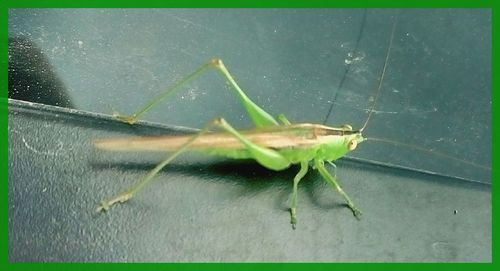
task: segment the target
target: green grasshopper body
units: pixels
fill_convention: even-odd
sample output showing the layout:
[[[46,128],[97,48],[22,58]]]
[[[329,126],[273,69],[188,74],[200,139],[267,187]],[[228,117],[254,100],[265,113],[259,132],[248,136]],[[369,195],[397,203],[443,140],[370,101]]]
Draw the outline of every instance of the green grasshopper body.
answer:
[[[286,167],[275,166],[271,163],[262,162],[261,165],[272,170],[281,170],[292,164],[297,164],[305,160],[309,161],[315,159],[325,161],[335,161],[356,148],[357,144],[364,140],[360,131],[352,131],[349,127],[335,128],[317,124],[295,124],[291,125],[274,126],[266,128],[238,131],[247,140],[260,147],[274,150],[288,162]],[[237,138],[227,133],[210,133],[199,138],[189,146],[188,150],[235,159],[254,159],[259,161],[258,157]],[[113,151],[159,151],[172,152],[179,148],[193,136],[147,137],[129,138],[106,140],[100,140],[95,143],[98,148]]]
[[[342,195],[355,216],[359,217],[361,213],[354,205],[348,196],[337,183],[335,177],[330,174],[324,165],[325,161],[331,163],[356,148],[358,143],[364,140],[361,133],[363,129],[355,131],[348,125],[336,128],[318,124],[291,124],[283,114],[278,116],[281,124],[270,115],[251,101],[236,83],[220,59],[214,59],[171,88],[166,90],[159,98],[153,101],[156,103],[172,93],[200,72],[209,67],[213,67],[220,71],[226,77],[233,87],[257,128],[243,131],[237,131],[221,118],[215,119],[197,134],[192,135],[114,139],[103,139],[95,142],[96,148],[115,151],[163,151],[171,153],[168,158],[158,165],[137,184],[113,199],[103,202],[98,211],[107,210],[115,203],[124,202],[128,200],[147,183],[164,167],[180,154],[185,151],[196,151],[236,159],[253,159],[266,168],[277,171],[286,169],[293,164],[300,164],[301,168],[294,179],[291,212],[291,222],[294,229],[296,224],[297,191],[299,182],[307,173],[310,160],[326,181]],[[135,123],[139,116],[151,108],[154,104],[147,105],[144,109],[133,115],[127,117],[116,115],[117,119],[130,124]],[[222,132],[212,132],[212,128],[220,128]]]
[[[365,141],[361,133],[366,127],[376,104],[385,72],[392,44],[396,23],[394,23],[385,61],[371,110],[362,128],[354,131],[350,125],[344,125],[340,128],[336,128],[318,124],[291,124],[284,115],[278,115],[277,120],[251,100],[239,86],[220,59],[213,59],[199,68],[176,84],[166,90],[136,113],[129,116],[114,115],[116,119],[129,124],[134,124],[142,114],[148,111],[158,103],[179,90],[183,86],[210,68],[217,70],[227,80],[242,104],[256,128],[248,130],[239,131],[234,128],[222,118],[218,118],[210,122],[199,132],[193,135],[185,136],[154,137],[98,140],[94,143],[97,148],[116,151],[162,151],[169,152],[169,156],[146,175],[136,184],[124,192],[109,200],[105,201],[98,207],[97,211],[107,211],[113,204],[125,202],[152,180],[157,173],[184,151],[195,151],[237,159],[253,159],[266,168],[277,171],[286,169],[293,164],[300,164],[300,171],[294,176],[291,209],[291,223],[294,230],[297,222],[296,208],[297,210],[298,184],[308,171],[310,161],[325,180],[329,184],[340,193],[356,218],[360,218],[361,213],[336,181],[336,174],[331,175],[325,167],[324,162],[330,163],[336,168],[333,162],[356,148],[359,143]],[[214,128],[220,130],[215,133]]]

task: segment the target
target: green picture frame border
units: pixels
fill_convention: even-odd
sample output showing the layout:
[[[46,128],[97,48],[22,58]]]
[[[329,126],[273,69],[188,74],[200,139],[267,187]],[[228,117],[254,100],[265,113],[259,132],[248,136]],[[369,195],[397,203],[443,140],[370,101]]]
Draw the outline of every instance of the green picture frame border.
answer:
[[[493,65],[492,69],[496,72],[499,61],[495,59],[495,46],[498,40],[496,32],[498,20],[496,14],[497,6],[500,1],[485,0],[347,0],[215,0],[84,0],[2,0],[0,4],[0,36],[3,40],[0,44],[0,67],[1,71],[0,80],[0,181],[0,270],[127,270],[236,270],[284,270],[288,271],[299,270],[382,270],[386,271],[395,270],[468,270],[499,270],[496,250],[498,232],[495,228],[496,222],[496,204],[498,200],[492,195],[492,236],[492,263],[135,263],[131,264],[121,263],[10,263],[8,255],[8,120],[7,100],[8,80],[8,12],[10,8],[195,8],[328,8],[488,8],[492,9]],[[493,76],[492,107],[493,139],[497,133],[495,102],[497,94],[498,77]],[[493,153],[492,162],[496,161],[495,141],[492,141]],[[496,179],[496,171],[493,163],[492,180]],[[493,185],[491,194],[496,194],[497,187]]]

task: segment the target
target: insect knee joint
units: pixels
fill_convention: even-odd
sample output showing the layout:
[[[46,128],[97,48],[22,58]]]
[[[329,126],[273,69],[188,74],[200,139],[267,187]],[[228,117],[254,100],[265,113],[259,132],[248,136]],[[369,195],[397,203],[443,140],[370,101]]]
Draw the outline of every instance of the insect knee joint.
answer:
[[[216,118],[212,121],[213,126],[214,125],[221,126],[225,124],[226,123],[224,119],[222,117],[218,117]]]
[[[340,127],[343,129],[348,131],[352,131],[353,129],[351,125],[347,124],[344,124]]]
[[[215,67],[222,67],[223,65],[223,64],[222,60],[218,58],[215,58],[210,60],[210,64]]]

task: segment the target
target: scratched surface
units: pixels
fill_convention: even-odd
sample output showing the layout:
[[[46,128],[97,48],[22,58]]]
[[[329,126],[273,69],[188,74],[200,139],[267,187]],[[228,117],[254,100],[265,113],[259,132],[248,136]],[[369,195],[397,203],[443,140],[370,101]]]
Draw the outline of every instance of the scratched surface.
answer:
[[[365,122],[386,54],[392,25],[397,11],[389,9],[62,9],[10,9],[9,14],[10,64],[10,95],[23,99],[108,114],[115,110],[129,114],[154,97],[158,92],[181,78],[212,57],[222,58],[241,86],[255,102],[274,115],[283,113],[293,122],[323,122],[332,104],[333,110],[325,123],[336,126],[347,123],[358,129]],[[385,78],[373,118],[365,131],[366,136],[393,140],[435,151],[466,161],[460,161],[405,147],[378,142],[366,142],[351,156],[461,178],[474,182],[491,183],[491,112],[491,12],[487,9],[402,9],[400,13]],[[208,73],[186,87],[185,91],[148,113],[144,118],[150,121],[198,128],[214,117],[222,116],[238,128],[249,127],[249,122],[242,108],[221,78],[214,73]]]
[[[343,160],[338,161],[338,178],[344,189],[363,212],[362,220],[356,220],[337,195],[316,172],[311,172],[300,184],[299,195],[298,226],[295,231],[290,227],[288,210],[293,177],[299,168],[292,168],[283,172],[268,171],[249,161],[238,162],[188,155],[183,157],[161,172],[153,183],[127,203],[113,208],[109,213],[99,215],[94,212],[100,201],[115,195],[142,176],[162,158],[165,154],[111,153],[92,149],[91,140],[107,137],[186,133],[186,129],[144,123],[133,127],[115,122],[108,117],[73,110],[9,100],[9,262],[233,262],[261,261],[312,262],[491,262],[491,185],[484,184]]]

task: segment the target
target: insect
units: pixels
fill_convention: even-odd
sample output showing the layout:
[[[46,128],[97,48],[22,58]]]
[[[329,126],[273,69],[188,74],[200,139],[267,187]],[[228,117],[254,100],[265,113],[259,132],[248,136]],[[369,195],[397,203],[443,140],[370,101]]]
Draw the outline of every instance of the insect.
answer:
[[[126,202],[149,183],[159,171],[181,154],[187,151],[193,151],[236,159],[252,159],[268,169],[278,171],[283,170],[294,164],[300,164],[300,171],[294,176],[290,213],[290,223],[295,230],[297,222],[298,184],[308,171],[310,165],[319,172],[323,179],[337,191],[343,198],[355,217],[360,218],[361,212],[337,182],[336,173],[331,174],[325,167],[325,161],[336,168],[333,162],[356,149],[357,145],[365,140],[362,133],[367,126],[374,111],[381,88],[389,57],[396,27],[397,18],[394,22],[383,68],[379,77],[379,81],[369,113],[362,127],[357,130],[346,124],[338,128],[319,124],[303,123],[293,124],[283,115],[279,115],[276,119],[252,101],[239,86],[224,64],[220,59],[212,59],[166,90],[137,112],[129,116],[115,115],[116,119],[125,123],[133,124],[144,114],[160,102],[181,89],[181,87],[211,68],[217,70],[229,84],[257,128],[245,130],[235,130],[224,118],[218,118],[211,121],[197,133],[190,135],[159,137],[151,137],[97,140],[94,145],[100,149],[115,151],[135,151],[162,150],[171,154],[134,185],[120,194],[108,200],[102,202],[97,211],[108,211],[114,204]]]

